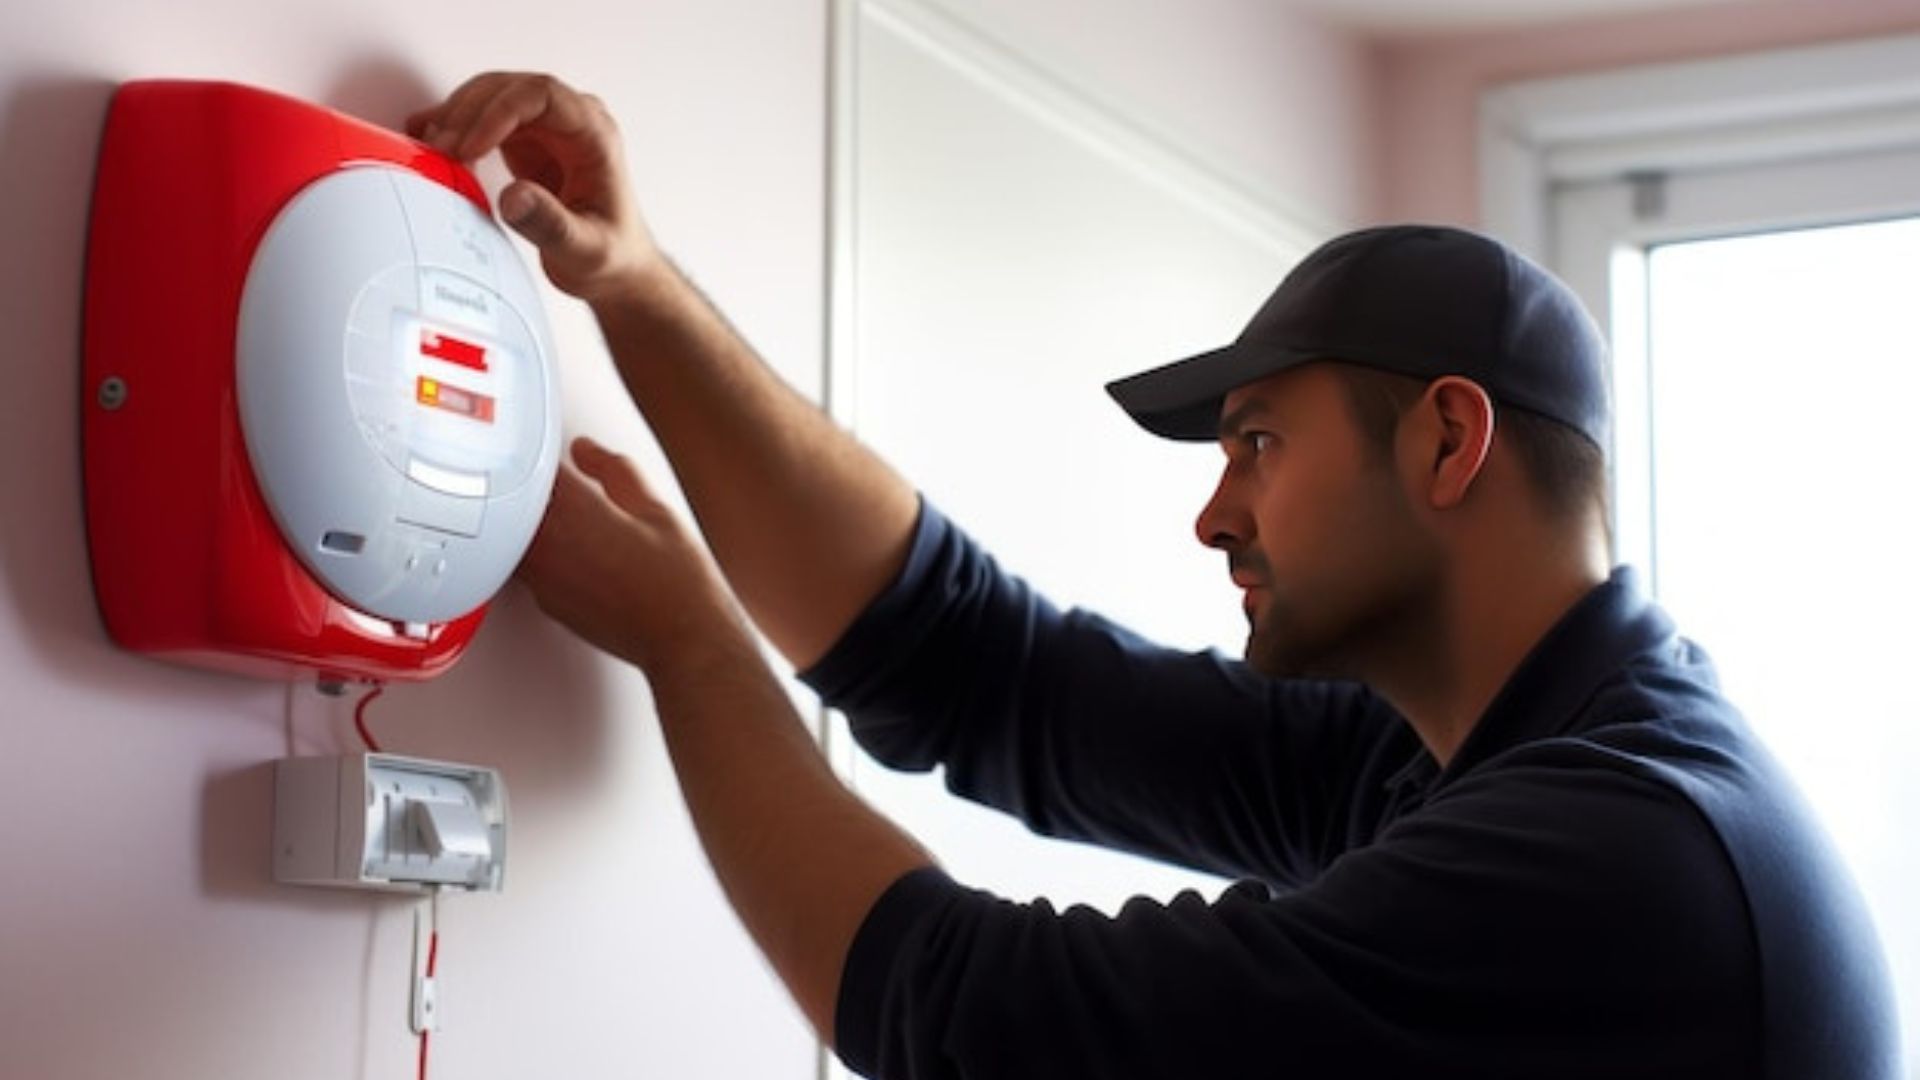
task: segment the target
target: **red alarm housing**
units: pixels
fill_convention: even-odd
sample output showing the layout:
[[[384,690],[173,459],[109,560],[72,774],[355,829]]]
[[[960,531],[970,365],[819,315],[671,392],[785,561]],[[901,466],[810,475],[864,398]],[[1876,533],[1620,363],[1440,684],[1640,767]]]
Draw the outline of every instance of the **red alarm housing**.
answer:
[[[419,143],[339,113],[257,89],[222,83],[158,81],[125,83],[112,98],[100,152],[87,253],[82,421],[88,538],[97,597],[108,633],[124,647],[171,661],[264,677],[378,681],[427,679],[454,664],[532,536],[558,464],[558,412],[547,333],[530,277],[489,215],[486,196],[466,168]]]

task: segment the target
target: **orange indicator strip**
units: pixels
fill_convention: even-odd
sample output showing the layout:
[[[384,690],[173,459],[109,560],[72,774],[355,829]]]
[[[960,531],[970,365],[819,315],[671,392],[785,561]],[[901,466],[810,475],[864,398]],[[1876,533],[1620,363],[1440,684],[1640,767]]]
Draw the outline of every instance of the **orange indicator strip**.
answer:
[[[495,400],[490,396],[449,385],[428,376],[418,376],[416,386],[416,399],[420,404],[458,414],[482,422],[493,423]]]

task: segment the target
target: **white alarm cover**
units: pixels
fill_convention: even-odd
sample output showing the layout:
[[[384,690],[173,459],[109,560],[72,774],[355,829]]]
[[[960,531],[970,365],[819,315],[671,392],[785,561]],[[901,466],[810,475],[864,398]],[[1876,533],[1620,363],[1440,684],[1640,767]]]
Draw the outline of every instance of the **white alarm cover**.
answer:
[[[370,164],[348,167],[308,185],[273,221],[255,253],[243,290],[235,345],[240,418],[249,458],[268,506],[288,545],[322,584],[354,608],[398,624],[445,622],[485,604],[512,573],[540,522],[557,469],[560,437],[559,404],[550,339],[534,284],[503,232],[468,199],[411,171]]]

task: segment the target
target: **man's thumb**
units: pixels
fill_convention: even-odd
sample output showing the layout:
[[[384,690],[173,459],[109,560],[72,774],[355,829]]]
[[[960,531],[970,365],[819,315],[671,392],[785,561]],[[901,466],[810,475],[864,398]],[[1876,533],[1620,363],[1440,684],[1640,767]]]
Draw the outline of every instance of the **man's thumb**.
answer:
[[[499,215],[509,226],[536,246],[543,249],[563,243],[567,239],[571,225],[570,215],[554,195],[536,183],[522,180],[509,185],[501,193],[498,202]]]
[[[656,502],[636,464],[631,460],[606,448],[589,438],[583,436],[575,439],[572,445],[572,455],[575,465],[587,476],[597,482],[617,506],[631,514],[637,514]]]

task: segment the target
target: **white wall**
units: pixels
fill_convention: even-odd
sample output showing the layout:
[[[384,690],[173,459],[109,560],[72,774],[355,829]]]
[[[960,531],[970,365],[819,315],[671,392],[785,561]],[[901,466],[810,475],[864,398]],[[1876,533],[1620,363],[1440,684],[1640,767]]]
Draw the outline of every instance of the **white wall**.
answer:
[[[391,124],[477,70],[495,66],[552,70],[604,96],[624,123],[638,184],[660,237],[789,379],[811,393],[821,385],[826,13],[824,0],[551,0],[531,7],[495,0],[262,4],[230,0],[77,0],[0,9],[0,371],[0,774],[0,1077],[390,1077],[411,1075],[414,1043],[404,1024],[412,908],[409,902],[275,887],[268,878],[269,762],[288,753],[352,749],[348,704],[281,687],[163,666],[114,649],[94,613],[80,513],[76,402],[83,239],[94,154],[110,87],[130,77],[210,77],[260,84]],[[396,751],[496,764],[506,775],[515,811],[507,893],[446,902],[442,962],[447,1030],[435,1042],[434,1075],[477,1078],[540,1075],[800,1078],[815,1073],[809,1034],[724,905],[684,817],[641,679],[572,642],[510,589],[458,669],[431,685],[393,689],[370,710],[373,726]],[[1207,0],[1205,14],[1171,22],[1151,4],[983,5],[1005,33],[1036,41],[1035,56],[1104,73],[1159,116],[1250,163],[1282,196],[1345,218],[1365,202],[1357,46],[1263,11],[1262,0]],[[566,364],[567,426],[651,455],[580,309],[554,297],[548,305]]]
[[[1374,216],[1382,187],[1374,165],[1378,131],[1375,62],[1372,48],[1356,33],[1326,25],[1315,16],[1274,0],[997,0],[939,0],[979,26],[1168,133],[1185,145],[1217,154],[1220,161],[1267,184],[1271,199],[1325,220],[1357,225]]]
[[[270,760],[354,747],[347,705],[283,687],[168,667],[118,651],[103,637],[85,565],[76,431],[82,251],[94,154],[110,88],[121,79],[162,76],[232,78],[332,104],[390,125],[484,66],[549,68],[604,95],[625,124],[639,182],[660,234],[735,318],[803,388],[819,386],[825,4],[773,0],[394,4],[347,0],[291,6],[219,0],[160,6],[121,0],[0,8],[0,323],[7,331],[0,409],[0,1012],[0,1076],[16,1078],[412,1077],[415,1042],[405,1026],[412,902],[283,888],[269,882]],[[817,1063],[809,1032],[732,917],[688,828],[640,679],[556,631],[516,589],[503,599],[462,664],[438,683],[392,689],[368,713],[392,750],[495,764],[505,773],[514,810],[507,892],[445,901],[442,963],[447,1028],[434,1044],[433,1076],[812,1077]],[[646,439],[606,370],[598,335],[576,306],[549,296],[565,370],[569,427],[642,448]]]
[[[1114,119],[1096,106],[1025,79],[1013,56],[900,0],[869,0],[857,25],[857,99],[850,111],[850,227],[843,251],[852,271],[854,331],[836,368],[835,395],[858,433],[912,477],[931,500],[1058,605],[1090,607],[1169,644],[1239,653],[1246,627],[1223,557],[1196,542],[1192,521],[1218,479],[1219,449],[1157,440],[1131,422],[1101,388],[1109,380],[1229,341],[1315,237],[1276,213],[1222,214],[1240,192],[1208,185],[1181,146],[1121,140]],[[1060,907],[1082,901],[1111,912],[1135,894],[1170,897],[1184,887],[1216,893],[1222,882],[1078,845],[1037,840],[1011,818],[951,798],[938,775],[901,775],[856,759],[850,774],[858,791],[927,845],[959,880],[1021,901],[1043,895]]]

